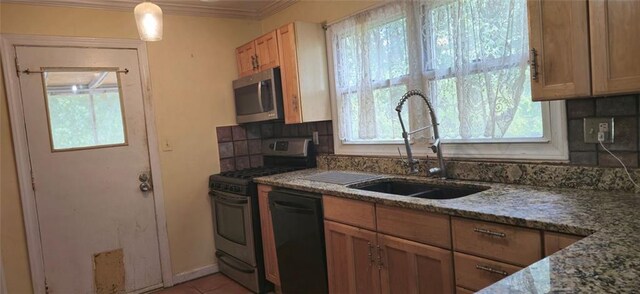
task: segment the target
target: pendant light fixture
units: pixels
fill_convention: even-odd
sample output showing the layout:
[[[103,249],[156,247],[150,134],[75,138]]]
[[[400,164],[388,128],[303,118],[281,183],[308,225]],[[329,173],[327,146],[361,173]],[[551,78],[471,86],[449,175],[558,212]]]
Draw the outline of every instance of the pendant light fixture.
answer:
[[[135,7],[134,12],[135,17],[138,30],[141,40],[146,41],[158,41],[162,40],[163,32],[163,20],[162,11],[160,7],[150,2],[142,2]]]

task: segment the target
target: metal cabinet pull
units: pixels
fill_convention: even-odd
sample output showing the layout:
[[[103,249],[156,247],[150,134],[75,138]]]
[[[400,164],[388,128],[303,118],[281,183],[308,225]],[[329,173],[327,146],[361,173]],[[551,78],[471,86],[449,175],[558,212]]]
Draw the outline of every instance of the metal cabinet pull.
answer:
[[[255,55],[255,62],[256,66],[255,64],[255,69],[259,69],[260,68],[259,57],[258,55]]]
[[[382,259],[382,249],[379,244],[378,246],[377,244],[378,258],[378,269],[382,269],[382,268],[384,265]]]
[[[506,234],[501,232],[495,232],[490,230],[479,228],[474,228],[474,232],[485,234],[497,237],[504,238],[506,237]]]
[[[530,59],[531,77],[533,81],[537,81],[538,79],[538,75],[537,56],[537,50],[534,48],[533,47],[530,51]]]
[[[256,56],[254,55],[251,56],[252,69],[255,70],[257,67]]]
[[[486,271],[494,274],[498,274],[504,276],[508,276],[509,274],[505,271],[499,270],[486,266],[480,265],[476,265],[476,269]]]

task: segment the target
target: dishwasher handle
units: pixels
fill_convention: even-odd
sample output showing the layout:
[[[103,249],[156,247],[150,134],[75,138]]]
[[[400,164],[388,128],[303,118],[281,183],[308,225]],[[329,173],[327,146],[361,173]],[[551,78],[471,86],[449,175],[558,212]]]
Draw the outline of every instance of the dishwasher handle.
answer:
[[[294,204],[295,203],[280,201],[274,201],[272,202],[273,206],[273,210],[274,209],[280,210],[292,213],[303,214],[314,214],[315,211],[312,209]]]

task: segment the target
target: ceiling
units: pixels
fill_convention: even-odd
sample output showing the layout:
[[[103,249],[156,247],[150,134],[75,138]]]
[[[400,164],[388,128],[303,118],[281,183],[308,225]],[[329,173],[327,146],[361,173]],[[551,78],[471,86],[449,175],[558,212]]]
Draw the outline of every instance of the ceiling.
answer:
[[[177,14],[222,17],[252,19],[256,20],[261,19],[276,13],[293,4],[299,0],[237,0],[233,1],[223,0],[153,0],[152,2],[160,6],[166,14]],[[24,4],[91,8],[121,10],[130,10],[143,0],[0,0],[3,3],[20,3]]]

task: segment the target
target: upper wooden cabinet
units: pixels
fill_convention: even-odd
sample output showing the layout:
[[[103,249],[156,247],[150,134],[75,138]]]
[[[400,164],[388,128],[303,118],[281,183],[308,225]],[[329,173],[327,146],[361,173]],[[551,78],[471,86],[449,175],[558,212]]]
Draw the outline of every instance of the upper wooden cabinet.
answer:
[[[253,74],[256,70],[255,58],[256,54],[255,47],[255,43],[256,42],[252,41],[235,49],[236,53],[237,65],[240,78],[241,77]]]
[[[593,95],[627,93],[640,91],[640,53],[640,1],[598,0],[590,0],[589,5],[591,46],[593,81]]]
[[[330,120],[331,118],[325,35],[324,31],[320,24],[300,22],[295,22],[283,26],[277,29],[277,34],[282,83],[285,124]]]
[[[280,66],[283,97],[284,115],[286,124],[331,120],[331,113],[326,50],[325,33],[320,24],[300,22],[295,22],[283,26],[276,30],[268,33],[236,49],[236,54],[239,76],[244,77],[263,70]]]
[[[236,56],[239,75],[241,77],[247,76],[260,71],[279,66],[279,60],[277,42],[277,36],[276,31],[272,31],[248,43],[236,48]]]
[[[530,52],[532,96],[533,100],[548,100],[590,96],[591,92],[590,85],[589,47],[587,5],[586,1],[564,1],[530,0],[528,5],[530,44]]]
[[[266,70],[267,69],[276,67],[280,65],[279,60],[278,48],[277,35],[276,31],[272,31],[260,37],[255,40],[256,62],[258,66],[258,71]]]
[[[530,51],[532,95],[533,100],[538,101],[640,92],[640,58],[636,55],[640,48],[640,1],[594,0],[561,1],[547,0],[528,0],[528,10],[531,53]]]

